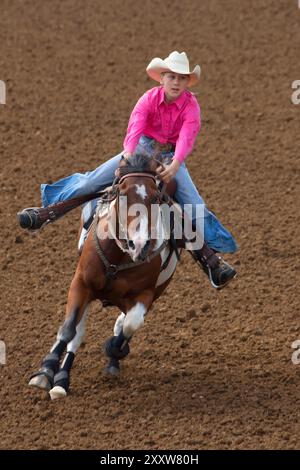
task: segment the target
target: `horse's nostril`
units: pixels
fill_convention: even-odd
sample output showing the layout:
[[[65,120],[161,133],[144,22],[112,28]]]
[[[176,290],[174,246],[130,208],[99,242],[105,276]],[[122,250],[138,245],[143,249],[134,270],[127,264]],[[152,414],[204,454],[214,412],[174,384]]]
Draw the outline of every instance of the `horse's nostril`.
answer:
[[[148,254],[149,248],[151,241],[151,239],[148,239],[143,248],[141,254],[141,258],[144,259],[145,259]]]
[[[128,243],[129,248],[134,249],[135,248],[135,244],[134,244],[133,240],[129,240]]]

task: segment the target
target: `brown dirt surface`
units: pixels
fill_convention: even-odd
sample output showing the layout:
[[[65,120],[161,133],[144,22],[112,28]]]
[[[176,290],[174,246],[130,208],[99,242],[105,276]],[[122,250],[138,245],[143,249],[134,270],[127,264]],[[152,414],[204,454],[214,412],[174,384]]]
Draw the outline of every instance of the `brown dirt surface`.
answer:
[[[7,85],[7,105],[0,105],[0,208],[1,226],[0,277],[1,292],[0,339],[6,342],[7,364],[0,366],[0,449],[300,449],[300,366],[292,363],[292,342],[300,338],[299,311],[299,213],[299,129],[300,107],[291,103],[292,81],[299,79],[300,15],[296,0],[202,0],[145,0],[102,0],[28,1],[2,0],[0,20],[0,77]],[[238,268],[239,276],[225,291],[216,292],[186,253],[172,283],[150,312],[145,325],[132,341],[132,352],[122,365],[122,374],[115,382],[102,375],[105,361],[101,345],[110,334],[118,313],[116,309],[102,309],[98,303],[92,307],[85,341],[75,360],[69,397],[59,402],[51,402],[43,393],[28,387],[28,380],[52,345],[63,318],[67,292],[77,263],[78,209],[34,236],[17,227],[15,215],[22,207],[39,205],[39,183],[52,181],[74,172],[91,170],[121,150],[129,115],[135,103],[145,90],[155,85],[146,75],[145,67],[154,56],[165,57],[174,49],[187,51],[193,65],[199,62],[202,67],[201,81],[194,90],[202,107],[203,126],[192,155],[188,156],[188,167],[206,203],[234,234],[240,246],[239,252],[225,258]]]

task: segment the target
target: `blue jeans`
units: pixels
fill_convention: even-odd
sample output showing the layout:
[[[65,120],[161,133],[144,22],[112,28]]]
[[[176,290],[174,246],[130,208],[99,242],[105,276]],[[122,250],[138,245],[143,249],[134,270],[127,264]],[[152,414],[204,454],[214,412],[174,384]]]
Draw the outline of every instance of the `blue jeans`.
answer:
[[[107,161],[94,170],[83,174],[77,173],[62,179],[50,185],[46,184],[41,185],[41,193],[42,203],[44,207],[57,202],[66,200],[102,190],[111,185],[115,176],[115,171],[118,167],[123,152]],[[185,163],[182,163],[175,177],[177,188],[174,198],[183,208],[185,204],[192,204],[192,217],[194,224],[198,225],[196,211],[196,205],[204,205],[204,239],[208,246],[221,253],[235,252],[238,247],[231,233],[224,227],[213,213],[209,211],[200,195],[191,178]],[[142,135],[136,150],[142,150],[148,152],[151,156],[153,141],[154,140]],[[163,153],[164,158],[168,161],[173,157],[173,153]]]

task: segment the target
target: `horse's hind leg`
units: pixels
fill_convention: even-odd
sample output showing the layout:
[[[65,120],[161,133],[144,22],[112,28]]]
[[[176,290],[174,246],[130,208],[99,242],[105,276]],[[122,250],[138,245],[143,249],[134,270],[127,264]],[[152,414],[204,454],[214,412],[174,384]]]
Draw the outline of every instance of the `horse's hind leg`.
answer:
[[[105,369],[105,370],[109,375],[116,376],[119,374],[120,370],[119,359],[115,358],[112,352],[113,343],[114,339],[120,335],[122,331],[125,315],[122,311],[121,313],[118,317],[115,323],[113,333],[114,331],[114,336],[109,339],[106,343],[105,347],[106,353],[109,359],[109,361]]]
[[[80,321],[76,327],[76,334],[74,338],[68,343],[67,347],[67,351],[59,369],[57,373],[55,374],[54,379],[53,387],[49,393],[52,400],[66,396],[69,389],[70,381],[70,373],[74,360],[76,351],[77,351],[81,344],[85,333],[85,326],[88,314],[88,305]]]
[[[65,320],[58,332],[57,339],[50,351],[50,353],[43,359],[40,370],[32,375],[29,384],[30,386],[34,386],[48,391],[53,387],[54,381],[54,377],[58,371],[61,357],[66,348],[68,343],[72,341],[76,334],[76,326],[80,321],[87,305],[91,299],[91,293],[89,289],[85,287],[76,274],[71,284],[68,297]],[[68,367],[71,360],[71,358],[67,361]]]

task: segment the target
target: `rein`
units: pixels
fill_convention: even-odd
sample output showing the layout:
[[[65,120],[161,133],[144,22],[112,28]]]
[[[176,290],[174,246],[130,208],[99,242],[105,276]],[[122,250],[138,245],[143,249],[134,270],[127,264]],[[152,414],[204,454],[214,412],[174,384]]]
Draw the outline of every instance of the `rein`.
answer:
[[[118,183],[119,184],[121,184],[127,177],[138,176],[136,175],[150,178],[156,183],[156,180],[155,175],[157,175],[153,173],[139,172],[130,172],[132,173],[128,173],[122,176],[121,177]]]

